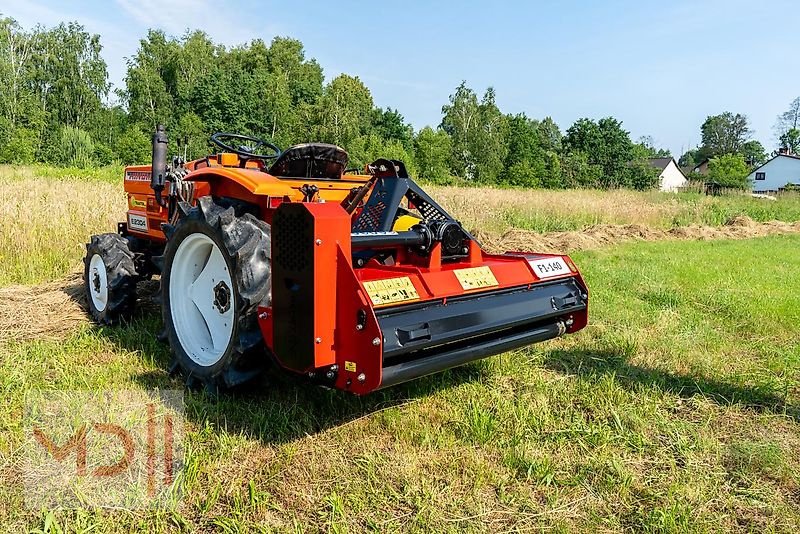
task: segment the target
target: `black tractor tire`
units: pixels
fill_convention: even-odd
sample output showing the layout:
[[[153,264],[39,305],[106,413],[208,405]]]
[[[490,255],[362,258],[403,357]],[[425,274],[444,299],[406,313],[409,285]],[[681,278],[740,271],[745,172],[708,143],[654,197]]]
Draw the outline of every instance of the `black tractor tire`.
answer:
[[[92,236],[86,247],[87,252],[84,261],[84,285],[89,313],[95,322],[102,325],[113,325],[130,318],[135,308],[138,277],[136,270],[133,253],[130,249],[128,241],[121,235],[113,233]],[[96,256],[102,263],[92,261]]]
[[[202,386],[209,392],[214,393],[248,382],[258,376],[269,364],[267,351],[258,325],[257,312],[258,305],[267,305],[271,295],[271,270],[270,266],[271,240],[270,226],[255,216],[253,207],[235,200],[206,196],[199,199],[195,207],[181,201],[178,207],[178,219],[175,224],[162,225],[167,241],[163,258],[156,258],[162,265],[161,285],[162,314],[166,338],[173,353],[171,372],[182,372],[189,388],[196,389]],[[227,300],[233,308],[233,327],[227,346],[217,361],[206,365],[191,356],[182,344],[176,328],[182,323],[174,319],[171,287],[176,254],[183,241],[197,232],[203,234],[212,240],[224,258],[233,288],[229,289]]]

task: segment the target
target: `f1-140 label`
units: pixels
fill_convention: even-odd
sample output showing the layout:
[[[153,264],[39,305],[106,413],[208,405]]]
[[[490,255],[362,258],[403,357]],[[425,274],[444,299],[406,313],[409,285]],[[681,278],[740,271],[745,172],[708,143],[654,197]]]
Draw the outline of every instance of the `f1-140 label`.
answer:
[[[530,265],[539,279],[544,279],[571,274],[571,271],[565,260],[561,257],[554,257],[535,260],[528,260]]]

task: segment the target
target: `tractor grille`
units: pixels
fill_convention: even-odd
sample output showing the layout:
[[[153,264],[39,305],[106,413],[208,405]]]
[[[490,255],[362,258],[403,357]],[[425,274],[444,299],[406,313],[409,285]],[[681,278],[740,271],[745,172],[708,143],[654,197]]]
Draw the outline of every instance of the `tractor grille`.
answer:
[[[288,271],[303,271],[312,261],[313,250],[309,245],[313,238],[310,218],[300,211],[287,212],[279,209],[275,214],[272,227],[274,231],[273,243],[277,245],[273,253],[273,259],[284,269]]]

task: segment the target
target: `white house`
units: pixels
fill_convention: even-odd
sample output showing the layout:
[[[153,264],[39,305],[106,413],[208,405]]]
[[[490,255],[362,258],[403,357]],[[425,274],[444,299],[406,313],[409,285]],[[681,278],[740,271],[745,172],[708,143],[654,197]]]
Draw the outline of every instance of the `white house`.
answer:
[[[687,183],[687,178],[675,162],[674,158],[669,157],[667,158],[655,158],[649,159],[650,165],[660,171],[659,177],[660,183],[660,190],[667,192],[675,192]]]
[[[753,171],[747,178],[753,183],[753,193],[760,193],[777,192],[782,189],[788,184],[795,184],[800,185],[800,156],[791,154],[779,154],[774,157]]]

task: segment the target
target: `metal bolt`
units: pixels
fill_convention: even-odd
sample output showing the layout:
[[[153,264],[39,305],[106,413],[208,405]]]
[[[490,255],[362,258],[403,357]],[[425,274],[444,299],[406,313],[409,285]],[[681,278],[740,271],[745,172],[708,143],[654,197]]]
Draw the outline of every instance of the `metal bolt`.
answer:
[[[331,370],[335,372],[336,370],[337,372],[339,368],[337,364],[335,364],[331,366],[330,369]]]
[[[268,318],[269,316],[270,315],[266,312],[262,312],[260,313],[259,313],[258,317],[263,320]]]
[[[462,253],[465,254],[469,253],[468,252],[468,248],[467,247],[463,247],[462,249]]]
[[[373,345],[376,346],[380,345],[381,341],[379,337],[377,337],[373,339],[372,342]]]
[[[366,379],[366,377],[364,373],[360,373],[357,377],[357,379],[360,383],[364,383]]]
[[[361,324],[357,324],[356,326],[356,330],[361,331],[359,330],[363,330],[364,326]]]
[[[364,264],[365,263],[363,259],[361,258],[360,257],[357,261],[357,265],[360,267],[362,267]]]
[[[316,239],[315,244],[318,246],[322,245],[322,243],[323,243],[321,239]]]
[[[566,321],[565,324],[568,326],[572,326],[574,323],[574,319],[571,315]]]
[[[315,340],[316,343],[318,344],[322,343],[322,339],[321,337],[317,337]]]
[[[331,370],[326,373],[326,377],[330,380],[333,380],[335,377],[335,372]]]

